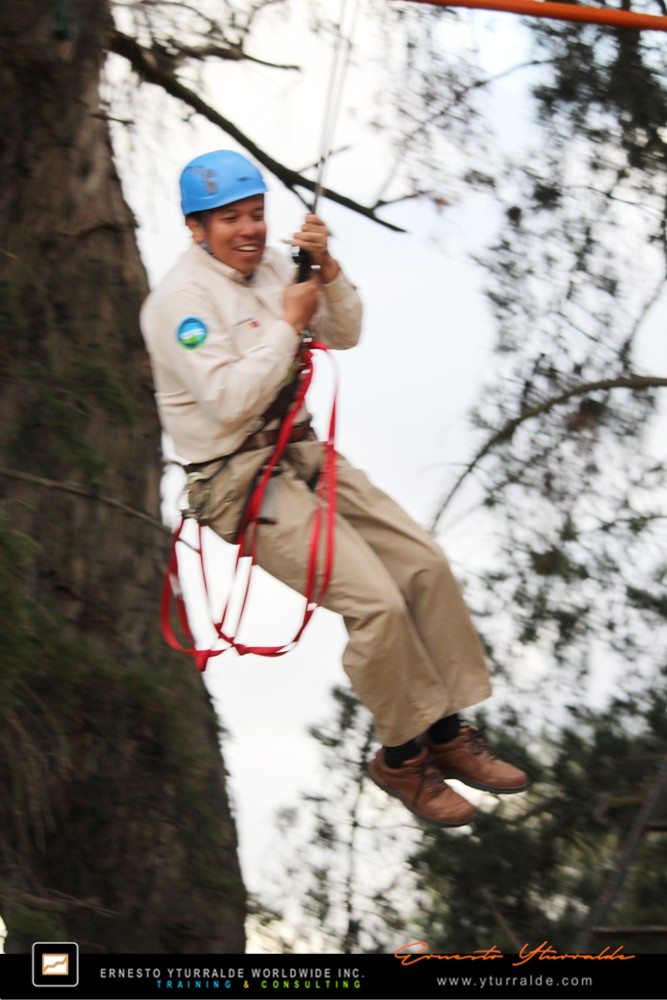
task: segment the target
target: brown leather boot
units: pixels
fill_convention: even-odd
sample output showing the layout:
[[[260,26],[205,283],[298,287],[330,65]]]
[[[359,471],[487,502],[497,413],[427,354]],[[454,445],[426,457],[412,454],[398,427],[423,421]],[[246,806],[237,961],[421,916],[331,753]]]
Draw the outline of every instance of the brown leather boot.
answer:
[[[469,823],[475,812],[475,807],[447,785],[425,749],[417,757],[409,759],[398,769],[388,767],[385,762],[384,749],[380,749],[368,766],[369,775],[377,785],[389,794],[400,799],[407,809],[423,820],[441,826],[460,826]]]
[[[523,791],[530,786],[530,779],[524,771],[496,757],[478,732],[470,726],[462,723],[457,737],[444,744],[434,743],[427,735],[424,744],[443,777],[457,779],[474,788],[497,793],[511,793]]]

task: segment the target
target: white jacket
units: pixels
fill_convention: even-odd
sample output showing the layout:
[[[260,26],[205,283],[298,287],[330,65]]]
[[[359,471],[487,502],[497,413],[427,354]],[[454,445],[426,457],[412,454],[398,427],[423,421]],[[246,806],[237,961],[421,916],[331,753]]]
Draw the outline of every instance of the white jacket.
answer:
[[[293,279],[294,268],[290,261],[274,249],[267,249],[260,264],[250,279],[210,256],[201,246],[193,244],[146,300],[141,311],[142,330],[151,359],[156,390],[156,400],[163,428],[171,435],[178,454],[189,462],[203,462],[234,452],[257,427],[257,421],[280,391],[301,342],[294,329],[283,319],[283,289]],[[361,304],[355,289],[341,272],[331,283],[324,285],[321,303],[310,328],[315,337],[333,347],[343,349],[355,346],[360,336]]]

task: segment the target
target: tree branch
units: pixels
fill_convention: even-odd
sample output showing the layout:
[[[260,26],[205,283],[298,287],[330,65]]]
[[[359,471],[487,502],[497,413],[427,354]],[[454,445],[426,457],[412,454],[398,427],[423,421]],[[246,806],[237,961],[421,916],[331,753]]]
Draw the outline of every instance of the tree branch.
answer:
[[[485,442],[465,468],[451,489],[439,503],[429,529],[434,532],[441,517],[455,494],[466,479],[477,467],[485,456],[499,444],[511,439],[517,428],[527,421],[544,414],[575,397],[596,391],[606,391],[618,388],[642,390],[654,387],[667,387],[667,377],[630,375],[616,378],[596,381],[576,386],[525,410],[518,416],[509,420]]]
[[[654,306],[659,300],[667,282],[667,269],[657,283],[655,288],[643,305],[628,335],[623,344],[619,353],[621,358],[627,358],[640,330],[642,325]]]
[[[300,71],[300,67],[295,64],[287,64],[277,63],[252,56],[245,52],[241,45],[225,45],[214,43],[196,46],[185,46],[170,37],[169,48],[160,47],[156,42],[150,50],[144,48],[145,52],[152,52],[157,58],[159,63],[163,63],[167,73],[187,60],[204,60],[208,58],[216,58],[226,61],[248,61],[271,68],[293,71]]]
[[[12,904],[18,901],[29,908],[54,912],[66,913],[73,909],[80,908],[91,910],[98,914],[105,916],[114,916],[115,912],[101,905],[97,898],[78,899],[55,890],[48,896],[40,896],[17,889],[13,887],[7,887],[4,882],[0,887],[0,899],[7,903]]]
[[[247,136],[233,123],[217,112],[201,98],[178,80],[155,56],[152,51],[142,46],[129,36],[113,29],[109,35],[108,46],[110,50],[127,59],[137,74],[146,81],[161,87],[172,96],[183,102],[222,130],[237,142],[289,189],[298,195],[297,188],[303,188],[315,192],[316,181],[307,178],[274,159]],[[395,232],[405,232],[403,228],[379,218],[375,213],[375,208],[363,205],[344,195],[325,187],[323,194],[329,200]]]
[[[156,518],[147,513],[115,499],[99,494],[95,490],[83,487],[78,484],[53,480],[19,471],[0,467],[0,476],[27,482],[94,500],[121,511],[126,514],[144,521],[164,534],[171,535],[171,530]]]

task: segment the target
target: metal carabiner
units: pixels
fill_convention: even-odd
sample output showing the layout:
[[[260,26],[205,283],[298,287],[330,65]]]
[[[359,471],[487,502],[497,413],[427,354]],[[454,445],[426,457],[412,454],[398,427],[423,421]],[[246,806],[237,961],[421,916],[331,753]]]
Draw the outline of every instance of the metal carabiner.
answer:
[[[181,496],[185,501],[185,505],[180,508],[182,518],[193,518],[199,521],[210,496],[210,476],[204,475],[200,470],[188,473]]]

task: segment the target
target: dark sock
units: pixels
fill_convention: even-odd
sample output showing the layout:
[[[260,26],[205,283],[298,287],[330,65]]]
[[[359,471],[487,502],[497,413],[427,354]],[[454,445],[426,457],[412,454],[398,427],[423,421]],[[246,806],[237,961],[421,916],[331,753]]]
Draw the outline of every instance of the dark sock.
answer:
[[[395,769],[399,768],[408,760],[417,757],[421,751],[421,745],[414,739],[398,746],[384,746],[384,751],[385,761],[388,767]]]
[[[428,729],[428,734],[434,743],[441,744],[448,742],[458,736],[460,727],[460,720],[458,714],[453,714],[437,721]]]

